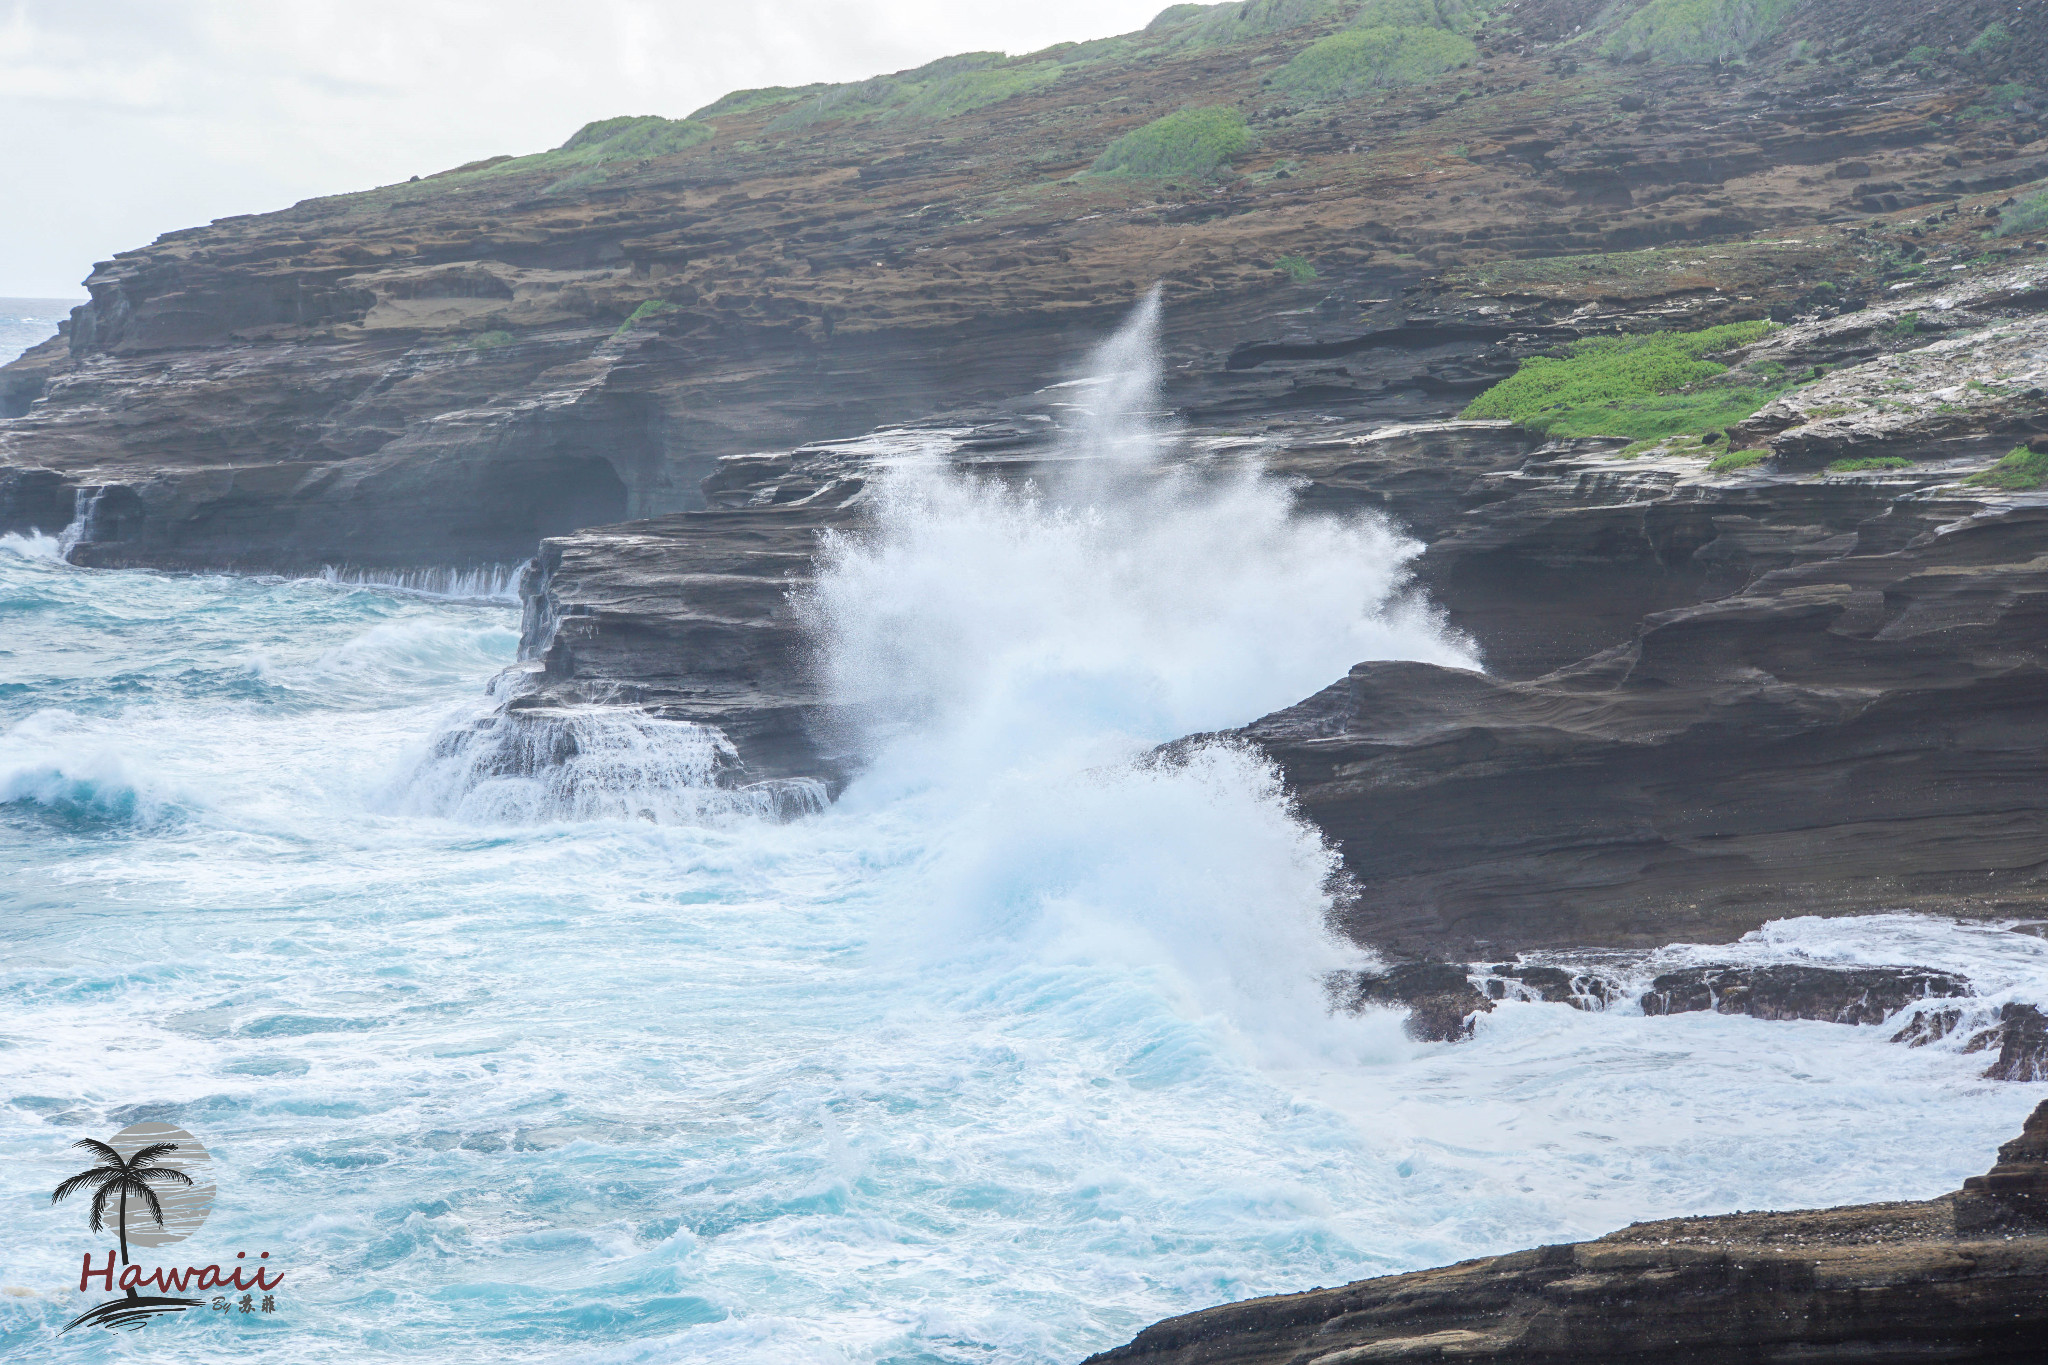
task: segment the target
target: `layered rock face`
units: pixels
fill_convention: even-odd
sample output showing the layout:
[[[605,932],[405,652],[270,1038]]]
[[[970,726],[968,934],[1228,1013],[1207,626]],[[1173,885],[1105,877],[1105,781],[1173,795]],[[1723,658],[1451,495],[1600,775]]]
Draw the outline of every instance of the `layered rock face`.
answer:
[[[1583,297],[1566,271],[1494,272],[1521,259],[1778,233],[1768,251],[1648,262],[1630,299],[1642,324],[1796,308],[1817,282],[1891,271],[1890,243],[1807,238],[1818,225],[2004,191],[2048,171],[2038,112],[2006,90],[2045,60],[2033,27],[1981,41],[2006,7],[1976,0],[1930,9],[1911,0],[1810,0],[1752,34],[1743,65],[1623,41],[1624,6],[1596,13],[1574,0],[1524,0],[1471,29],[1472,65],[1393,93],[1303,93],[1270,81],[1311,44],[1355,18],[1353,5],[1253,6],[1232,26],[1177,11],[1129,39],[1051,49],[1015,70],[964,57],[947,99],[890,104],[891,78],[829,91],[751,92],[703,110],[689,136],[570,172],[546,156],[484,162],[410,183],[179,232],[98,266],[66,335],[8,367],[0,384],[0,531],[78,524],[77,562],[301,571],[327,564],[406,567],[524,560],[539,537],[702,506],[698,486],[724,456],[857,433],[947,406],[973,418],[1065,375],[1064,360],[1156,279],[1166,286],[1174,402],[1196,418],[1365,406],[1381,421],[1444,415],[1537,346],[1611,324],[1613,299]],[[1193,101],[1238,110],[1257,141],[1222,178],[1079,176],[1114,139]]]
[[[2048,1229],[2048,1103],[2042,1104],[2030,1117],[2020,1135],[2000,1148],[1997,1162],[1986,1175],[1968,1178],[1956,1200],[1956,1221],[1959,1233],[2019,1228]]]
[[[509,704],[515,716],[592,702],[635,707],[662,718],[714,725],[733,743],[741,766],[728,776],[734,782],[809,776],[836,788],[850,772],[851,757],[832,742],[825,701],[811,683],[804,636],[793,618],[790,596],[809,579],[818,530],[848,522],[848,509],[831,503],[800,509],[744,509],[683,513],[545,542],[523,586],[527,615],[522,638],[529,688]]]
[[[1402,953],[1469,958],[1528,949],[1728,940],[1786,912],[1846,912],[1908,905],[1990,917],[2042,908],[2042,580],[2048,513],[2040,496],[1967,483],[2047,408],[2010,384],[1973,409],[1978,430],[1949,437],[1910,468],[1818,478],[1797,457],[1718,475],[1697,458],[1615,458],[1615,441],[1545,442],[1506,423],[1375,424],[1311,418],[1187,425],[1177,459],[1228,467],[1249,459],[1295,484],[1305,512],[1385,512],[1427,542],[1417,581],[1484,653],[1486,675],[1401,662],[1366,664],[1324,693],[1237,732],[1278,761],[1302,810],[1336,843],[1360,889],[1346,925],[1359,939]],[[529,708],[607,700],[721,726],[739,747],[734,781],[808,774],[837,785],[853,763],[804,665],[806,644],[791,608],[822,530],[860,527],[876,465],[916,458],[1001,479],[1031,478],[1060,453],[1058,409],[1024,403],[989,425],[912,429],[782,455],[729,458],[706,484],[707,509],[549,540],[528,583]],[[1880,309],[1787,329],[1771,339],[1773,364],[1827,355],[1845,383],[1872,364],[1918,355],[1936,377],[1969,354],[1923,337],[1901,341]],[[1980,280],[1971,328],[2036,326],[2041,266]]]
[[[2043,900],[2048,675],[2042,650],[2048,638],[2048,508],[1905,500],[1886,516],[1922,527],[1899,550],[1826,559],[1765,574],[1738,594],[1648,617],[1635,640],[1527,682],[1412,663],[1363,663],[1326,691],[1240,732],[1280,762],[1303,810],[1334,838],[1363,889],[1348,924],[1361,939],[1426,952],[1598,944],[1618,946],[1729,939],[1781,914],[1904,906],[1982,916],[2036,911]]]
[[[1054,461],[1073,458],[1061,445],[1056,413],[1019,411],[1002,424],[901,429],[850,442],[818,444],[781,455],[731,457],[705,483],[706,509],[587,530],[545,541],[524,580],[523,675],[511,711],[532,711],[601,702],[720,727],[735,744],[741,764],[727,776],[735,782],[808,776],[837,789],[857,763],[809,666],[810,643],[794,606],[810,578],[821,533],[862,529],[880,467],[913,460],[965,476],[1017,483],[1045,476]],[[1427,535],[1456,517],[1473,479],[1518,468],[1542,440],[1505,423],[1426,423],[1377,428],[1295,419],[1231,433],[1193,427],[1177,450],[1182,462],[1228,469],[1250,459],[1299,484],[1302,505],[1312,511],[1382,511]]]
[[[1596,1241],[1547,1247],[1330,1289],[1249,1301],[1167,1320],[1091,1361],[1198,1365],[1357,1365],[1378,1361],[1467,1362],[1477,1365],[1639,1365],[1676,1360],[1712,1365],[1760,1362],[2024,1362],[2036,1360],[2048,1335],[2048,1228],[2039,1203],[2048,1173],[2048,1103],[2041,1105],[1987,1176],[1972,1178],[1962,1193],[1923,1203],[1887,1203],[1808,1212],[1740,1214],[1639,1224]]]

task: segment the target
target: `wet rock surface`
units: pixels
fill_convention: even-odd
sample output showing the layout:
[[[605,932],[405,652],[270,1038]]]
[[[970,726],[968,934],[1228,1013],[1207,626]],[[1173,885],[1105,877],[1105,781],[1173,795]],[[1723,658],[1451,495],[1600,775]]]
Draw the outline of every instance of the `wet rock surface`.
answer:
[[[2029,1082],[2048,1080],[2048,1016],[2037,1005],[2014,1001],[2002,1007],[1998,1025],[1972,1038],[1969,1050],[1982,1050],[1995,1046],[1998,1051],[1997,1059],[1983,1072],[1987,1079]]]
[[[1323,693],[1236,732],[1278,761],[1303,811],[1335,841],[1361,890],[1346,925],[1361,940],[1437,957],[1523,949],[1729,941],[1786,912],[1850,912],[1900,904],[1976,917],[2032,914],[2043,901],[2048,805],[2041,796],[2048,596],[2048,508],[1929,497],[1894,501],[1818,558],[1766,573],[1727,596],[1646,617],[1631,641],[1528,681],[1405,662],[1364,663]],[[1690,558],[1711,557],[1714,539],[1770,539],[1707,506]]]
[[[523,676],[511,709],[605,703],[720,727],[737,748],[741,772],[754,778],[816,777],[837,791],[857,762],[809,671],[807,641],[793,608],[793,598],[809,581],[820,534],[864,527],[875,481],[887,465],[922,461],[973,477],[1018,483],[1043,477],[1063,458],[1057,420],[1045,416],[1002,423],[894,429],[855,440],[728,458],[703,482],[704,510],[601,527],[547,540],[521,582]],[[1459,517],[1473,479],[1517,468],[1544,441],[1503,422],[1440,422],[1380,425],[1296,419],[1185,430],[1171,457],[1176,468],[1229,472],[1251,459],[1297,484],[1305,513],[1384,513],[1425,534]]]
[[[1546,1247],[1305,1293],[1251,1300],[1164,1321],[1091,1361],[1202,1365],[1351,1365],[1371,1361],[1469,1361],[1511,1365],[1634,1365],[1675,1360],[1721,1365],[1771,1360],[1827,1362],[2034,1361],[2048,1335],[2048,1224],[2041,1220],[2048,1192],[2048,1103],[2042,1104],[1986,1176],[1971,1178],[1962,1192],[1935,1200],[1780,1213],[1749,1213],[1638,1224],[1595,1241]]]
[[[1999,1148],[1998,1160],[1987,1174],[1966,1179],[1962,1192],[1956,1197],[1955,1218],[1959,1232],[2025,1227],[2048,1235],[2048,1102],[2044,1102],[2030,1117],[2019,1136]]]
[[[1584,1010],[1601,1010],[1625,997],[1626,993],[1621,983],[1609,976],[1597,972],[1574,970],[1553,966],[1520,966],[1506,962],[1490,967],[1479,984],[1489,999],[1531,999],[1547,1003],[1560,1003]]]
[[[1805,1019],[1857,1025],[1880,1024],[1916,1000],[1965,996],[1972,992],[1968,981],[1956,974],[1923,968],[1839,968],[1783,965],[1759,967],[1707,966],[1659,975],[1640,1001],[1646,1015],[1667,1015],[1704,1010],[1770,1020]]]
[[[791,596],[809,580],[819,531],[851,522],[856,511],[835,497],[803,504],[681,513],[546,541],[520,588],[524,604],[519,689],[505,707],[510,713],[598,703],[718,728],[733,747],[732,783],[809,776],[835,790],[849,772],[851,757],[832,743],[828,708],[813,683]]]
[[[1473,986],[1463,965],[1444,963],[1402,963],[1378,973],[1361,972],[1331,983],[1333,1000],[1341,1007],[1355,1012],[1371,1005],[1394,1005],[1408,1008],[1407,1032],[1419,1041],[1453,1042],[1472,1036],[1477,1015],[1494,1010],[1494,1002]]]

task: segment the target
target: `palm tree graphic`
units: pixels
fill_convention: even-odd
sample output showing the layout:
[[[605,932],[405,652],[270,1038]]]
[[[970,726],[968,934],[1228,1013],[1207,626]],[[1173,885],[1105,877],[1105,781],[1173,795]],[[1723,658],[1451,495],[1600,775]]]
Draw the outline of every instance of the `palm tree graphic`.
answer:
[[[95,1189],[90,1208],[90,1228],[96,1232],[103,1230],[108,1201],[118,1195],[117,1225],[120,1243],[120,1261],[125,1267],[129,1262],[127,1230],[128,1202],[132,1194],[145,1205],[158,1228],[164,1226],[163,1211],[151,1182],[163,1182],[189,1186],[194,1184],[188,1175],[175,1168],[156,1164],[158,1159],[177,1149],[178,1143],[162,1142],[145,1145],[126,1159],[110,1144],[89,1138],[77,1141],[72,1146],[86,1149],[99,1158],[96,1164],[62,1182],[50,1196],[54,1204],[87,1187]]]

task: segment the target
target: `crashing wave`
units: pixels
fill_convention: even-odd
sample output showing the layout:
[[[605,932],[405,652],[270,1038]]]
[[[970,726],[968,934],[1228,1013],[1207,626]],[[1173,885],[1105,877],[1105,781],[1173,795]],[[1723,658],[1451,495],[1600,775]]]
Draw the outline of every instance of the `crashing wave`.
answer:
[[[489,564],[470,567],[436,567],[413,569],[379,569],[342,565],[323,565],[319,579],[338,585],[382,588],[406,593],[465,601],[517,602],[518,584],[524,564]]]
[[[0,553],[8,553],[27,559],[41,560],[56,563],[64,563],[71,543],[62,535],[52,536],[33,529],[26,533],[8,533],[0,536]]]
[[[409,780],[400,803],[408,813],[428,814],[470,822],[524,824],[564,821],[637,820],[661,824],[695,824],[732,815],[785,820],[822,810],[828,802],[825,784],[809,778],[748,782],[733,745],[717,728],[609,706],[504,709],[445,729]]]

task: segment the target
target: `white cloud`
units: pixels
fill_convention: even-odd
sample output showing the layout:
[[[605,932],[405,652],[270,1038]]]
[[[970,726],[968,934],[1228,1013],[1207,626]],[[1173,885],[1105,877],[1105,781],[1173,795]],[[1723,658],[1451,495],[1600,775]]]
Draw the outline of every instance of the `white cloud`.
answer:
[[[180,227],[425,174],[480,157],[553,147],[588,120],[624,113],[686,114],[734,88],[862,78],[966,50],[1023,51],[1138,29],[1166,0],[1040,0],[1028,5],[961,5],[919,0],[756,0],[752,3],[647,0],[0,0],[0,118],[9,151],[0,166],[0,296],[72,296],[93,262]]]

